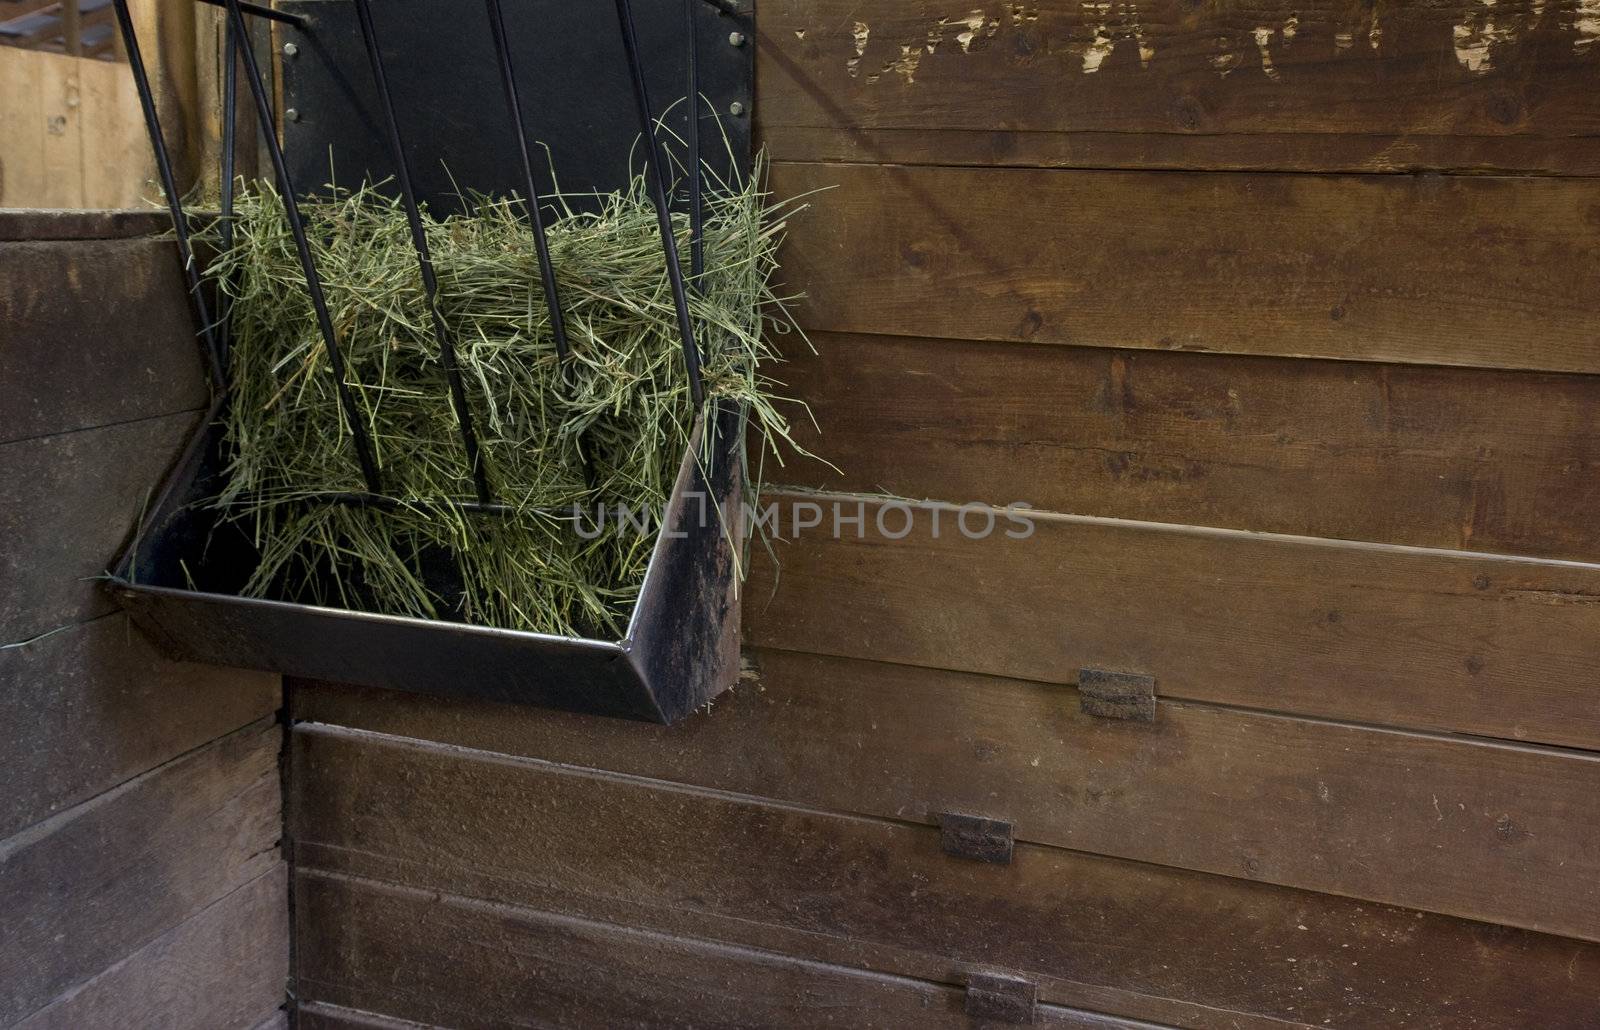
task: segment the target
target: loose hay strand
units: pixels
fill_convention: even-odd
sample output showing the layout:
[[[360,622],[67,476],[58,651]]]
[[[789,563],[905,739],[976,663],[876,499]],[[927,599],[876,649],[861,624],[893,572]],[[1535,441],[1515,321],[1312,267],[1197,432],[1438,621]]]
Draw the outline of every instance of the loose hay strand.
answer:
[[[569,371],[559,369],[533,241],[517,200],[465,197],[466,213],[424,222],[439,285],[438,306],[455,344],[490,484],[509,515],[472,514],[453,504],[475,499],[464,446],[435,343],[401,202],[366,186],[301,205],[346,367],[346,379],[396,507],[361,507],[314,500],[317,495],[362,490],[360,472],[279,197],[266,185],[236,197],[234,245],[214,259],[208,273],[232,298],[231,398],[224,427],[225,485],[213,503],[252,539],[261,557],[244,594],[567,635],[621,635],[652,551],[652,538],[610,518],[592,540],[579,533],[570,513],[604,508],[661,513],[688,445],[694,413],[656,221],[640,175],[624,191],[594,198],[586,212],[559,197],[547,232],[571,348]],[[797,331],[774,284],[775,252],[797,203],[768,204],[760,159],[747,187],[708,189],[705,199],[705,269],[689,302],[702,349],[706,397],[745,406],[764,452],[793,445],[767,366],[776,360],[767,333]],[[678,247],[688,247],[688,217],[674,215]]]

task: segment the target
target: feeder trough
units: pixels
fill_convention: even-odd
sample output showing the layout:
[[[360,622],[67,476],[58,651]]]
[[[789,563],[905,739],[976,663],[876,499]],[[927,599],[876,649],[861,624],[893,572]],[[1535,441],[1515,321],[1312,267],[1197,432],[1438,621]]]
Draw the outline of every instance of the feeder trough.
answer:
[[[651,105],[651,94],[676,98],[677,136],[729,181],[749,172],[748,115],[712,134],[698,131],[718,103],[745,112],[749,106],[751,17],[725,0],[650,0],[634,15],[628,0],[609,5],[520,0],[501,11],[499,1],[313,0],[266,9],[238,0],[203,0],[227,8],[229,64],[224,120],[229,141],[234,120],[231,80],[242,66],[262,123],[272,124],[270,99],[250,44],[250,20],[274,19],[283,53],[285,147],[269,134],[264,140],[294,224],[296,186],[332,161],[342,176],[391,181],[416,226],[419,197],[437,211],[448,207],[457,190],[540,195],[525,139],[545,143],[564,189],[609,190],[623,186],[640,135],[653,199],[663,217],[670,202],[664,145],[652,127],[673,124]],[[131,23],[124,0],[114,1],[174,220],[218,396],[111,576],[110,588],[132,617],[171,657],[407,691],[483,698],[660,722],[681,718],[733,683],[739,664],[738,550],[742,543],[744,410],[730,402],[702,402],[636,603],[622,640],[587,639],[241,597],[257,556],[247,537],[203,502],[219,493],[224,465],[220,427],[227,403],[225,324],[213,325]],[[663,255],[675,294],[687,373],[699,402],[698,354],[668,222],[662,217]],[[699,161],[686,160],[691,224],[699,226]],[[535,202],[530,204],[547,291],[553,282]],[[459,391],[450,343],[436,323],[442,363]],[[223,214],[231,212],[231,146],[225,141]],[[480,463],[474,469],[481,504],[493,506]],[[419,257],[432,301],[431,265],[419,238]],[[462,419],[468,455],[477,454],[469,418]],[[324,323],[329,356],[338,367],[338,343]],[[365,503],[384,501],[370,473]],[[306,256],[308,289],[321,289]]]

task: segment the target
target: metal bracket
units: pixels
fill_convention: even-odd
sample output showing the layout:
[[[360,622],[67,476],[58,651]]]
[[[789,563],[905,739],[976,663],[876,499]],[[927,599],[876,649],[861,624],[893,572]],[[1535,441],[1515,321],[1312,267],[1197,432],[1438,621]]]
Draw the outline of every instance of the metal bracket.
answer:
[[[1037,988],[1035,984],[1019,977],[985,972],[974,972],[969,975],[965,999],[965,1013],[969,1018],[1018,1025],[1032,1025],[1035,1021],[1037,998]]]
[[[955,813],[939,813],[936,817],[941,830],[941,845],[944,852],[955,857],[996,864],[1009,864],[1012,858],[1014,842],[1013,828],[1011,822]]]
[[[1079,671],[1078,682],[1081,710],[1090,716],[1145,722],[1154,722],[1156,709],[1155,677],[1135,673],[1117,672],[1099,669],[1084,668]]]

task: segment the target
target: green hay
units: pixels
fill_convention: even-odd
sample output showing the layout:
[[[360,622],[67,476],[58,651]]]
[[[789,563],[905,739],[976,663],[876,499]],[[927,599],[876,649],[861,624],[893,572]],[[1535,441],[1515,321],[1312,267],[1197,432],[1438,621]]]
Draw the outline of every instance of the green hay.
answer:
[[[243,593],[363,610],[578,636],[621,635],[641,584],[655,536],[619,530],[613,519],[598,539],[583,540],[571,522],[572,506],[623,505],[660,514],[686,450],[694,418],[656,220],[641,176],[624,192],[604,197],[599,213],[578,213],[563,203],[547,231],[572,353],[570,369],[558,368],[532,235],[520,202],[472,197],[469,214],[426,222],[444,319],[453,335],[495,501],[516,506],[515,516],[476,515],[438,502],[474,500],[469,470],[430,324],[406,219],[401,204],[367,188],[301,206],[358,411],[374,444],[386,495],[416,502],[392,511],[306,500],[308,494],[365,490],[282,205],[270,188],[238,197],[234,246],[214,260],[208,273],[232,299],[231,401],[225,426],[226,486],[214,503],[253,540],[262,558]],[[766,334],[796,330],[773,286],[774,254],[794,205],[767,206],[760,164],[747,189],[710,189],[705,203],[705,271],[690,303],[702,347],[707,397],[747,404],[752,424],[767,450],[788,439],[788,425],[763,367],[774,360]],[[684,269],[688,269],[688,219],[674,218]],[[451,569],[445,584],[424,570]],[[586,485],[584,457],[592,464],[593,486]]]

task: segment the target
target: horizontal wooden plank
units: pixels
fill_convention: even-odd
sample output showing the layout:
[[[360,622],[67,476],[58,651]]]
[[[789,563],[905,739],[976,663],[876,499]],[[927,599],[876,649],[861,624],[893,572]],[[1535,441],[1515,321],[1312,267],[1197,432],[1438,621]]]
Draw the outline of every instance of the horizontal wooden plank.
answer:
[[[632,1027],[969,1027],[962,989],[903,977],[875,974],[781,955],[389,885],[309,874],[296,877],[301,997],[343,1005],[375,1007],[404,1018],[463,1028],[532,1027],[592,1027],[610,1030]],[[1141,1026],[1118,1018],[1047,1005],[1038,1007],[1032,1025],[1067,1030],[1140,1030]]]
[[[452,892],[922,978],[960,982],[972,968],[997,967],[1035,979],[1044,999],[1189,1026],[1336,1025],[1435,1026],[1443,1013],[1460,1014],[1463,1026],[1583,1025],[1600,1001],[1600,946],[1255,883],[1018,842],[1010,865],[971,862],[942,853],[939,832],[912,810],[895,819],[864,818],[534,760],[304,724],[295,733],[295,838],[299,868],[393,880],[426,892]],[[918,798],[915,778],[942,754],[958,769],[971,765],[924,730],[931,718],[902,727],[883,724],[876,739],[905,738],[877,755],[860,738],[837,733],[831,750],[806,761],[815,737],[780,746],[796,767],[783,788],[832,761],[840,772],[821,774],[831,790],[853,773],[863,778],[862,795],[877,796],[892,777]],[[616,749],[673,751],[689,738],[716,733],[721,705],[694,728],[618,733]],[[776,752],[743,721],[740,742],[713,760],[771,772]],[[739,706],[776,708],[786,701],[740,690]],[[1036,803],[1079,808],[1059,786]],[[322,976],[302,937],[302,975]],[[913,767],[901,765],[905,750],[931,752]],[[1006,771],[996,767],[972,793],[998,783]],[[301,926],[326,934],[311,915]],[[777,723],[820,713],[794,711]]]
[[[1600,137],[1543,138],[1511,136],[1320,134],[1301,133],[1215,134],[1172,132],[1031,132],[921,128],[814,127],[764,124],[758,103],[758,142],[777,161],[918,164],[993,167],[1110,169],[1173,171],[1195,170],[1367,174],[1531,174],[1577,176],[1600,176]]]
[[[151,239],[0,243],[0,276],[8,285],[0,295],[0,360],[7,370],[0,387],[0,443],[197,409],[209,401],[193,317],[174,243]]]
[[[786,280],[807,292],[797,314],[807,329],[1160,350],[1187,350],[1582,372],[1600,371],[1593,330],[1600,303],[1588,286],[1600,278],[1600,195],[1583,180],[1468,177],[1329,176],[907,167],[783,163],[772,167],[772,188],[787,198],[826,189],[794,224],[782,256]]]
[[[783,652],[762,652],[762,686],[719,701],[710,718],[690,731],[643,735],[588,723],[547,728],[541,721],[502,714],[508,725],[484,732],[490,714],[398,700],[384,707],[315,687],[306,691],[300,714],[461,744],[872,816],[932,823],[942,811],[1006,820],[1020,840],[1264,881],[1600,941],[1600,755],[1310,721],[1161,699],[1153,724],[1095,718],[1080,711],[1079,696],[1070,688]]]
[[[243,885],[278,866],[277,842],[281,832],[278,762],[281,728],[261,721],[0,842],[0,911],[5,912],[6,933],[0,936],[0,1025],[9,1025],[33,1013]]]
[[[796,440],[833,464],[805,460],[765,469],[768,480],[799,486],[1006,505],[1020,500],[1047,511],[1578,560],[1600,558],[1600,542],[1590,513],[1600,509],[1600,380],[1596,377],[1179,353],[1164,353],[815,333],[815,354],[792,336],[781,343],[788,363],[776,373],[815,416],[796,418]]]
[[[0,726],[21,727],[0,751],[0,838],[80,802],[278,709],[282,679],[273,674],[168,661],[118,613],[0,652]]]
[[[96,581],[112,564],[200,416],[190,412],[0,445],[0,579],[7,587],[0,595],[0,643],[20,642],[61,627],[94,618],[115,608]]]
[[[296,1006],[296,1030],[427,1030],[429,1025],[408,1020],[402,1020],[344,1006],[312,1001],[303,1002]]]
[[[1032,513],[994,513],[933,503],[888,502],[856,495],[774,497],[785,538],[775,544],[781,575],[759,547],[746,590],[746,639],[762,646],[1070,684],[1084,666],[1154,675],[1160,695],[1346,720],[1600,749],[1600,714],[1593,671],[1600,666],[1600,566]],[[860,528],[841,521],[835,538],[835,503],[840,518],[863,517]],[[815,513],[820,526],[792,536]]]
[[[1132,0],[1110,6],[1050,0],[941,11],[910,0],[773,0],[762,7],[757,66],[758,115],[767,140],[781,157],[825,158],[849,147],[867,161],[951,164],[985,158],[1039,163],[1326,170],[1495,169],[1595,173],[1600,106],[1590,85],[1600,70],[1600,26],[1587,8],[1520,0],[1494,5],[1465,0],[1380,7],[1337,2],[1199,6],[1179,0]]]
[[[166,212],[150,209],[124,209],[80,210],[25,208],[0,209],[0,242],[123,239],[134,237],[155,235],[171,229],[171,218]]]
[[[219,900],[103,972],[17,1024],[14,1030],[80,1030],[87,1027],[157,1027],[167,1030],[263,1030],[281,1026],[281,1013],[273,1013],[283,1004],[289,953],[288,904],[286,866],[279,865]]]

